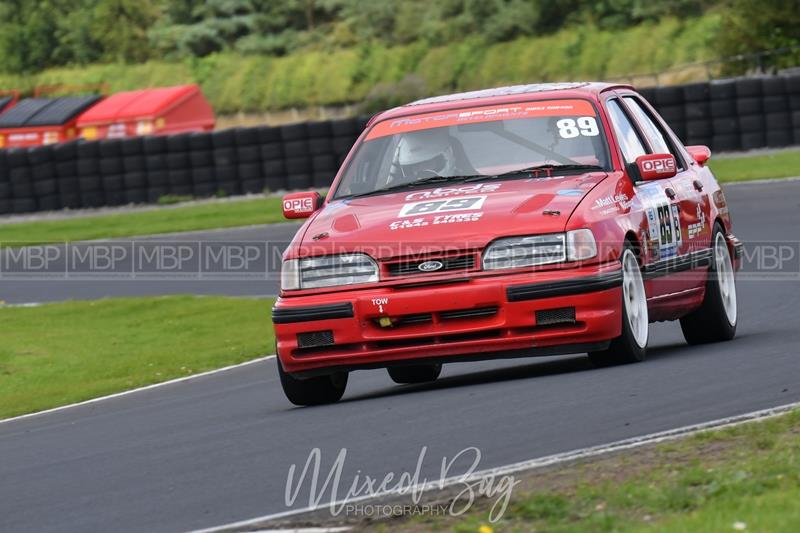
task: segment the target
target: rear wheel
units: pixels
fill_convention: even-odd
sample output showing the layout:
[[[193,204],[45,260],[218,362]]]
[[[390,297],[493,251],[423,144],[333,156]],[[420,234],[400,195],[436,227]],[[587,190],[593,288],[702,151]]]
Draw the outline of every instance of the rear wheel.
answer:
[[[298,379],[283,370],[280,360],[276,356],[279,376],[283,390],[288,400],[295,405],[304,406],[320,405],[339,401],[345,392],[348,376],[348,372],[338,372],[333,374],[313,377],[305,379]]]
[[[645,360],[649,331],[649,319],[646,296],[640,266],[631,243],[626,243],[621,260],[623,277],[622,284],[623,293],[622,304],[622,333],[618,338],[614,339],[606,350],[588,353],[590,360],[596,366],[608,366],[612,365],[639,362]]]
[[[442,368],[442,364],[424,364],[420,365],[389,367],[387,370],[391,378],[395,383],[402,384],[409,384],[422,383],[434,381],[439,377]]]
[[[688,344],[698,344],[731,340],[735,336],[738,316],[734,269],[729,250],[721,227],[717,224],[714,228],[712,239],[713,258],[711,267],[708,272],[704,300],[700,307],[680,319],[681,329]]]

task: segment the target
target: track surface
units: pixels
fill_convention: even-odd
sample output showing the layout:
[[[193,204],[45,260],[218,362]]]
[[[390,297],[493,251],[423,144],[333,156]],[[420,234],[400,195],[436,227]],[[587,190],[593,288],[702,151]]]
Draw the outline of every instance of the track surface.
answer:
[[[245,296],[273,296],[277,294],[279,282],[279,267],[270,269],[268,279],[237,280],[217,278],[197,279],[190,264],[171,279],[161,276],[157,279],[143,275],[136,279],[112,275],[101,272],[91,278],[76,276],[67,280],[63,275],[65,264],[75,264],[76,255],[64,251],[64,246],[48,245],[58,257],[50,263],[46,269],[37,270],[37,261],[32,258],[30,264],[34,266],[25,271],[29,274],[23,277],[18,274],[24,267],[25,256],[15,257],[18,252],[6,249],[0,250],[0,299],[12,304],[49,302],[53,301],[91,299],[107,297],[161,295],[166,294],[191,294]],[[164,243],[193,246],[200,242],[207,243],[226,243],[233,246],[244,245],[259,245],[263,249],[275,252],[275,258],[285,248],[299,227],[295,222],[262,226],[233,229],[221,231],[201,231],[133,239],[135,243]],[[137,254],[128,254],[114,266],[114,272],[130,272],[133,264],[137,264]],[[129,246],[132,239],[118,239],[107,243]]]
[[[481,469],[761,409],[800,400],[800,321],[796,311],[800,303],[797,260],[785,269],[795,274],[791,280],[739,280],[740,324],[738,338],[729,343],[689,348],[684,343],[677,324],[657,324],[652,330],[650,359],[646,363],[593,371],[583,356],[447,365],[442,380],[431,386],[394,386],[382,370],[353,373],[344,401],[336,405],[303,409],[290,408],[280,390],[274,360],[83,407],[0,425],[0,531],[177,531],[210,526],[286,510],[283,497],[289,465],[304,463],[311,448],[321,447],[325,475],[341,447],[348,449],[342,487],[348,487],[357,470],[380,478],[387,472],[413,471],[422,446],[428,446],[422,472],[427,479],[437,479],[440,461],[471,445],[482,449]],[[800,182],[732,187],[727,190],[737,235],[750,244],[763,239],[794,241],[800,224]],[[296,505],[307,506],[309,490],[306,484]]]

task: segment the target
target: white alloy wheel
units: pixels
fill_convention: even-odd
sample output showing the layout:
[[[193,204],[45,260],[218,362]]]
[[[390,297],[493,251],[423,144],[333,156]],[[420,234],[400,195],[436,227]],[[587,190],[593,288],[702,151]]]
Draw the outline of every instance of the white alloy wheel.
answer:
[[[724,310],[729,323],[736,326],[738,308],[737,303],[734,271],[728,247],[724,237],[721,233],[717,233],[714,245],[714,251],[717,282],[719,286],[719,290]]]
[[[625,307],[629,328],[635,342],[640,348],[644,348],[647,344],[649,329],[649,318],[645,290],[640,268],[635,254],[629,249],[624,252],[622,264],[623,270],[623,303]]]

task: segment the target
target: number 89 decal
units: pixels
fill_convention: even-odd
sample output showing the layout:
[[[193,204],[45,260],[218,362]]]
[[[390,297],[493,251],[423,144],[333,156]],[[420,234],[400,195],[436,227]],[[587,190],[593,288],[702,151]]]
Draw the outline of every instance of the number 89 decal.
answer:
[[[481,209],[486,198],[486,196],[469,197],[455,198],[447,200],[429,201],[424,201],[405,204],[397,216],[401,217],[457,211]]]
[[[599,129],[595,118],[590,116],[583,116],[576,119],[568,118],[561,119],[556,122],[559,132],[560,137],[567,139],[574,138],[581,136],[595,136],[599,135]]]

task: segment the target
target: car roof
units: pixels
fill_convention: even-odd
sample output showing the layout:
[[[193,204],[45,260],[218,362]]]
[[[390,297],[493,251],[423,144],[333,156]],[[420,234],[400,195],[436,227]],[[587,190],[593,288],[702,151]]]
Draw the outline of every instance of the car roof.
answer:
[[[373,117],[369,124],[388,118],[464,107],[465,103],[472,105],[490,105],[553,98],[588,98],[596,101],[601,93],[614,88],[625,89],[633,89],[631,85],[604,83],[600,82],[560,82],[517,85],[471,91],[431,97],[415,101],[383,112]]]

